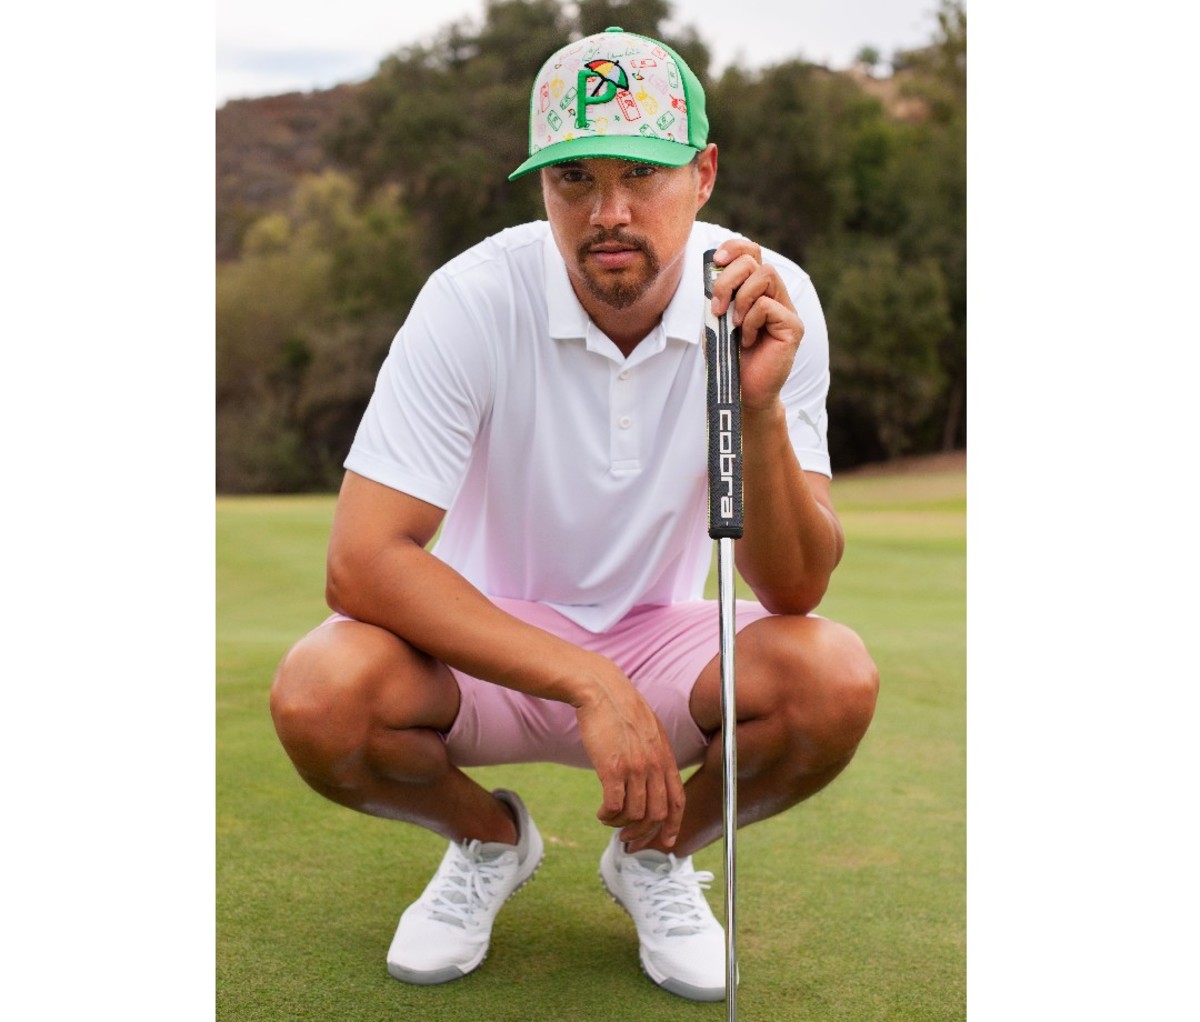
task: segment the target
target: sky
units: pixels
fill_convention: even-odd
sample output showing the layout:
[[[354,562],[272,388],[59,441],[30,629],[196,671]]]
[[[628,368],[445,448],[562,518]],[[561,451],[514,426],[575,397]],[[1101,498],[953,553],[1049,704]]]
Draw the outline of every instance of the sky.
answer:
[[[340,0],[336,7],[325,0],[216,0],[216,106],[228,100],[319,89],[371,77],[383,57],[401,47],[432,38],[441,28],[465,18],[481,21],[485,0],[440,0],[434,3],[398,3],[394,0]],[[923,45],[934,36],[938,0],[737,0],[738,18],[729,18],[730,0],[675,0],[673,25],[694,25],[713,53],[715,72],[730,64],[762,66],[795,56],[834,67],[847,67],[863,46],[872,45],[886,59],[897,50]]]

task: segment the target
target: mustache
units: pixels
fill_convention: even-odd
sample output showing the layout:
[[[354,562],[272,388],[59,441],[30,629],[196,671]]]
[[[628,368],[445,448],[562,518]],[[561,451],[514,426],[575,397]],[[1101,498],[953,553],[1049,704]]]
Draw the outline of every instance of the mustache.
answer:
[[[620,229],[606,230],[602,229],[578,246],[577,251],[582,259],[593,246],[604,243],[615,243],[625,245],[650,255],[650,248],[648,242],[640,236],[628,234]]]

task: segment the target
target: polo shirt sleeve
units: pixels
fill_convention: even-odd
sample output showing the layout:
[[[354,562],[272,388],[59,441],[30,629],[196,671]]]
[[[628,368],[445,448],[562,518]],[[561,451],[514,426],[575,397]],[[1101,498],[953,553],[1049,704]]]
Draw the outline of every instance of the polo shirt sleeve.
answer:
[[[346,469],[447,510],[462,484],[479,430],[491,406],[495,355],[475,308],[448,273],[435,273],[420,292],[407,319],[395,337],[345,463]]]
[[[827,439],[828,422],[826,404],[830,381],[829,360],[829,342],[825,318],[815,288],[807,274],[795,266],[785,277],[790,296],[805,329],[791,373],[780,395],[786,408],[789,433],[794,450],[803,469],[828,476],[832,475]]]

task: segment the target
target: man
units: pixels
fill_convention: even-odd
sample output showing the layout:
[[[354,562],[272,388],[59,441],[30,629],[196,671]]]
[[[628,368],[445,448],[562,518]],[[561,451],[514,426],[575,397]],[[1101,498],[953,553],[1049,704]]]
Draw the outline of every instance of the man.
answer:
[[[350,453],[329,546],[327,596],[334,615],[289,651],[272,686],[272,711],[280,739],[304,780],[322,795],[357,810],[427,827],[451,843],[423,895],[403,913],[387,956],[389,973],[403,981],[432,985],[463,976],[483,962],[496,913],[540,864],[544,845],[524,803],[513,791],[484,791],[463,768],[544,760],[594,769],[603,787],[598,819],[614,831],[599,863],[604,884],[634,919],[646,974],[665,989],[698,1001],[724,998],[724,936],[702,893],[712,874],[694,870],[691,854],[722,836],[720,692],[716,604],[701,599],[712,551],[706,525],[702,251],[717,248],[714,311],[729,308],[743,332],[744,538],[736,544],[736,566],[759,600],[738,605],[739,824],[774,816],[823,788],[848,764],[872,717],[877,689],[876,669],[855,633],[813,613],[844,550],[842,532],[831,501],[825,413],[828,355],[823,318],[810,280],[795,264],[721,228],[695,221],[717,177],[717,146],[708,143],[703,90],[684,62],[663,44],[613,28],[566,46],[546,62],[532,88],[530,158],[510,176],[539,172],[548,220],[503,231],[453,260],[430,278],[395,340]],[[699,766],[683,785],[679,769]]]

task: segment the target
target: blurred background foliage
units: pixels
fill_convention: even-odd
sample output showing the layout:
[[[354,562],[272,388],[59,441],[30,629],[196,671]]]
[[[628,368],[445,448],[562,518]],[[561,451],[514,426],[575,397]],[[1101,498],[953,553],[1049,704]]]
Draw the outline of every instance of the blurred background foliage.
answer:
[[[543,216],[536,174],[510,184],[506,175],[526,156],[528,92],[537,67],[566,39],[615,25],[660,38],[680,52],[706,87],[712,139],[720,146],[719,186],[702,215],[797,260],[812,275],[828,319],[832,350],[829,439],[835,471],[909,455],[966,448],[966,14],[961,0],[942,0],[928,46],[894,54],[885,68],[878,51],[865,44],[855,68],[836,72],[799,58],[758,70],[732,66],[713,76],[709,49],[695,28],[672,32],[663,26],[674,12],[668,0],[490,0],[482,24],[453,23],[429,42],[396,51],[367,82],[311,94],[227,103],[217,114],[216,420],[218,492],[296,492],[333,490],[380,363],[426,277],[443,262],[499,229]]]

